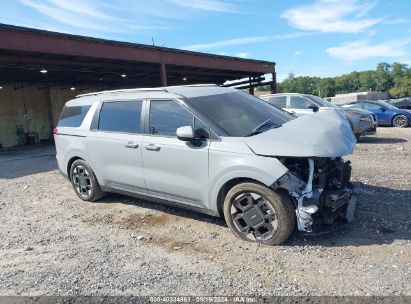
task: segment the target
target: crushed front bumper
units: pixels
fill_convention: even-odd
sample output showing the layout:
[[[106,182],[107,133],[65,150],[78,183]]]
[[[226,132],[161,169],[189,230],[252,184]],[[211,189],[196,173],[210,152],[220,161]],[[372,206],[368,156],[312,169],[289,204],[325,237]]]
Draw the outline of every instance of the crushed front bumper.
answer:
[[[279,179],[273,185],[274,190],[280,188],[287,190],[294,202],[297,221],[297,229],[307,234],[321,234],[327,232],[334,224],[340,220],[351,222],[354,218],[356,206],[356,198],[353,194],[352,184],[350,183],[351,171],[350,161],[344,161],[340,158],[336,159],[326,159],[312,159],[296,160],[286,163],[292,169]],[[301,178],[304,174],[306,172],[305,176]]]
[[[357,197],[353,195],[352,190],[347,188],[339,191],[328,191],[326,190],[321,193],[318,201],[314,203],[312,199],[307,200],[303,202],[303,206],[296,209],[298,229],[306,234],[310,234],[314,235],[323,234],[329,232],[334,224],[342,220],[348,222],[353,222],[356,209]]]

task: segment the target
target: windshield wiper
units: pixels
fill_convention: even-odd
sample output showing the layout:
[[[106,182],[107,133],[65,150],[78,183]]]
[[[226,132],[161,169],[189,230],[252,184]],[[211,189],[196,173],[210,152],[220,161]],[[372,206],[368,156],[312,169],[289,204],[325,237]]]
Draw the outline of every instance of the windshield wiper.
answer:
[[[272,123],[270,118],[260,124],[249,133],[246,137],[252,136],[273,128],[277,128],[281,126],[281,124]],[[265,128],[266,128],[264,131],[262,130]]]

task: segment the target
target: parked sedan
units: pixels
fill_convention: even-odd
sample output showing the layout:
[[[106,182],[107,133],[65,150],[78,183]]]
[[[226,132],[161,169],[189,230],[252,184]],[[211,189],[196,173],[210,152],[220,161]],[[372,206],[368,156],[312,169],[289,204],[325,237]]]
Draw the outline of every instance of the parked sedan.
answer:
[[[400,109],[402,109],[411,110],[411,97],[407,97],[409,98],[405,98],[393,101],[391,102],[390,100],[390,104]]]
[[[373,134],[376,132],[377,124],[377,120],[376,115],[368,111],[361,109],[349,109],[341,108],[317,96],[308,94],[286,93],[281,94],[274,94],[259,96],[264,100],[273,105],[283,109],[292,114],[299,116],[332,109],[336,109],[343,113],[348,120],[353,131],[357,139],[361,136],[367,134]]]
[[[377,117],[379,125],[391,126],[404,128],[408,126],[411,119],[411,111],[403,109],[400,109],[386,102],[382,101],[370,101],[358,101],[350,103],[343,105],[343,107],[353,109],[364,109],[373,112]]]

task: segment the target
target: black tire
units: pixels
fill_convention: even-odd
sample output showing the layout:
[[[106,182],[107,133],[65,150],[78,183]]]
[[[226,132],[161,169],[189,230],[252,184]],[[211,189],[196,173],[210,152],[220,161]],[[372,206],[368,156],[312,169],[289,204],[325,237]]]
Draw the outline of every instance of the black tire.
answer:
[[[361,134],[357,134],[359,133],[355,134],[354,134],[357,141],[358,142],[361,136]]]
[[[408,126],[409,122],[407,116],[400,114],[395,116],[394,116],[392,120],[392,125],[393,127],[406,128]]]
[[[85,201],[96,201],[104,196],[106,194],[102,191],[93,171],[89,165],[84,161],[79,159],[73,162],[70,169],[70,179],[74,190],[77,195],[81,199]]]
[[[296,222],[296,217],[293,204],[288,195],[284,193],[277,193],[263,185],[251,182],[245,182],[237,185],[230,189],[226,196],[224,203],[224,217],[227,224],[231,231],[239,238],[243,240],[269,245],[279,245],[285,242],[294,231]]]

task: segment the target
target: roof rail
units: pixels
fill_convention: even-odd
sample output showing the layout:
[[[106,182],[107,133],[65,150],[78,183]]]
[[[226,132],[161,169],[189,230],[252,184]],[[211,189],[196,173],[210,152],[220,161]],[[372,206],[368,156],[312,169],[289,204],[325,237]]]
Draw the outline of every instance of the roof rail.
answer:
[[[132,92],[142,92],[159,91],[168,92],[166,88],[186,87],[195,87],[214,86],[218,86],[215,84],[191,84],[187,85],[170,86],[166,87],[148,88],[123,89],[101,91],[97,92],[81,94],[76,96],[76,98],[85,96],[89,96],[107,93],[116,93],[127,92],[125,93]]]
[[[163,88],[138,88],[134,89],[124,89],[112,90],[108,90],[90,93],[81,94],[76,96],[77,97],[89,96],[93,95],[97,95],[107,93],[116,93],[127,92],[125,93],[132,92],[143,92],[156,91],[160,91],[167,92],[167,90]]]

